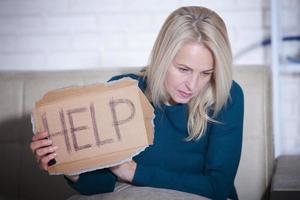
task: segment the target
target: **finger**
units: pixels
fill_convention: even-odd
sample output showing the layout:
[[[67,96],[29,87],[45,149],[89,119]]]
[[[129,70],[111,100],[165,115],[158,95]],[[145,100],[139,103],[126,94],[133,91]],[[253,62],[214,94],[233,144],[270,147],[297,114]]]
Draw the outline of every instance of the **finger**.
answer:
[[[56,157],[57,154],[56,153],[52,153],[46,156],[41,159],[39,165],[41,169],[47,171],[48,169],[48,162]]]
[[[47,146],[49,147],[41,148],[40,148],[36,150],[36,154],[38,157],[42,157],[48,154],[53,153],[59,148],[56,146]]]
[[[118,165],[116,166],[114,166],[109,168],[110,170],[115,171],[119,169],[121,167]]]
[[[32,137],[32,141],[36,141],[49,137],[49,133],[46,131],[45,132],[41,132],[36,134]]]
[[[48,139],[45,139],[36,141],[30,143],[30,147],[31,151],[35,154],[36,150],[43,147],[48,147],[46,146],[52,145],[52,140]]]

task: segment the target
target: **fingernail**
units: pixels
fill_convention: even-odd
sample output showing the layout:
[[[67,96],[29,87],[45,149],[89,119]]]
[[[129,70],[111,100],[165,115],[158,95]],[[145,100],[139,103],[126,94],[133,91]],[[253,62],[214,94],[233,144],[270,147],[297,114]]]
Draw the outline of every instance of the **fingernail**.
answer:
[[[52,146],[53,150],[57,150],[58,148],[58,146],[53,146],[53,148]]]
[[[51,159],[48,163],[48,166],[52,166],[52,165],[56,164],[56,160],[55,159]]]

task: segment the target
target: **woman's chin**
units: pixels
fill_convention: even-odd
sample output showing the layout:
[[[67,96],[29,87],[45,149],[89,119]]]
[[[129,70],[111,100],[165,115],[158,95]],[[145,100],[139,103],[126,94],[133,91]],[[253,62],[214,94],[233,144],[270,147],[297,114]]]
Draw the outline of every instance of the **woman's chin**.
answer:
[[[185,104],[189,103],[189,102],[191,98],[185,98],[175,97],[177,98],[173,99],[172,103],[173,101],[173,104]]]

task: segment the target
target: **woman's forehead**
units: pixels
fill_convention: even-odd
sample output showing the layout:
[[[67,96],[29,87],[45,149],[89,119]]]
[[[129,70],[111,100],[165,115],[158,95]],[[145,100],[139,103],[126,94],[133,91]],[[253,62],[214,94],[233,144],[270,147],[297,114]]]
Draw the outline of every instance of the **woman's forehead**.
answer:
[[[173,61],[177,64],[183,65],[193,69],[198,69],[205,70],[212,69],[213,67],[213,56],[209,49],[205,47],[205,46],[198,43],[187,43],[181,48],[180,48],[175,57]]]

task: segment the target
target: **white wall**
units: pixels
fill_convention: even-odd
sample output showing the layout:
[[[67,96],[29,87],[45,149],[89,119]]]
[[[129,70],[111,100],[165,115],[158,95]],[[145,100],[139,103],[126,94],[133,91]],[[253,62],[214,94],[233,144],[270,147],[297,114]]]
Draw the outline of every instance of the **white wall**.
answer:
[[[269,22],[266,22],[266,16],[270,7],[267,0],[197,0],[192,1],[186,0],[50,0],[0,0],[0,70],[26,70],[30,69],[37,70],[72,69],[102,67],[137,66],[145,65],[156,36],[162,24],[171,11],[181,6],[188,5],[199,5],[206,6],[218,12],[224,19],[227,24],[234,55],[251,44],[259,41],[269,34]],[[260,64],[266,62],[265,52],[264,48],[258,48],[244,56],[237,59],[235,63],[256,63]]]
[[[281,74],[280,79],[280,89],[279,87],[280,95],[281,114],[280,121],[280,138],[279,136],[281,154],[300,154],[300,89],[300,72],[293,74]],[[284,35],[300,35],[300,0],[279,0],[281,6],[279,7],[281,15],[280,18],[280,24],[282,28]],[[283,50],[283,58],[287,56],[295,56],[297,53],[300,57],[300,41],[292,42],[284,42],[282,46],[281,45],[279,50]]]
[[[156,36],[165,18],[175,9],[181,6],[192,5],[199,5],[208,7],[216,11],[223,17],[228,29],[236,64],[270,64],[270,48],[255,47],[255,45],[270,34],[270,5],[269,0],[0,0],[0,70],[42,70],[75,69],[142,66],[146,64],[148,57]],[[283,116],[282,147],[283,153],[300,153],[300,108],[299,104],[300,94],[300,80],[299,75],[285,76],[282,82],[283,98],[285,104]],[[299,33],[300,5],[300,0],[282,0],[283,6],[279,9],[283,10],[282,23],[287,33],[292,34]],[[289,43],[283,47],[292,54],[299,50],[299,46]],[[239,54],[253,45],[254,49],[242,55]]]

